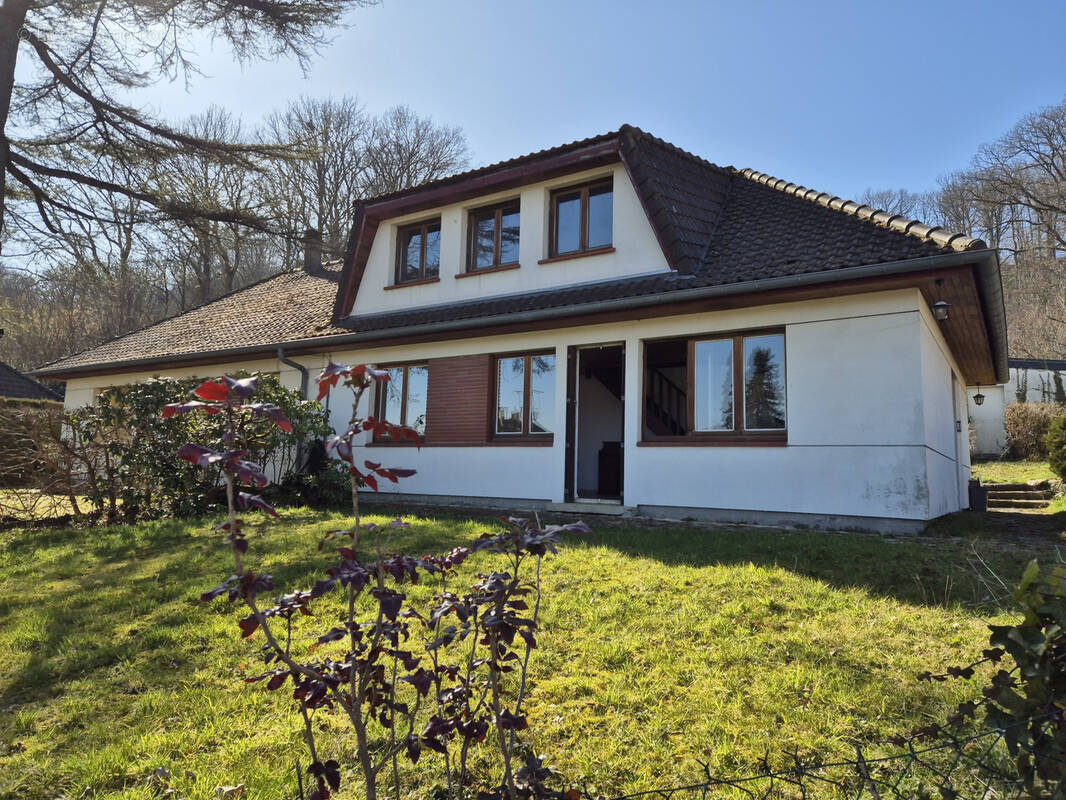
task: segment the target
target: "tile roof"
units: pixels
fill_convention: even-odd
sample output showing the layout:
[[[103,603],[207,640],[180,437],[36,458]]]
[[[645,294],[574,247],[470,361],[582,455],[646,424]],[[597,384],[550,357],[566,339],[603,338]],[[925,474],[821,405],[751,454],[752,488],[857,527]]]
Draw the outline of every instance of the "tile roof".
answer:
[[[0,398],[46,400],[58,401],[62,398],[50,389],[8,365],[0,361]]]
[[[359,204],[344,275],[336,263],[316,277],[297,270],[278,275],[186,313],[41,368],[42,375],[137,360],[270,346],[275,343],[333,335],[358,334],[431,324],[500,317],[533,310],[570,309],[597,302],[781,278],[792,279],[854,267],[864,267],[965,251],[988,251],[983,242],[776,179],[752,170],[716,165],[629,125],[620,130],[483,167]],[[471,181],[485,182],[493,172],[536,169],[588,152],[615,146],[649,215],[672,272],[630,278],[609,280],[514,296],[490,298],[335,320],[335,308],[347,291],[356,291],[369,243],[358,240],[372,235],[377,223],[366,218],[376,204],[416,203],[423,192],[462,192]]]
[[[328,327],[340,272],[340,262],[331,262],[312,274],[300,268],[282,272],[185,312],[38,368],[35,372],[44,375],[128,361],[188,356],[205,352],[258,347],[320,335]]]

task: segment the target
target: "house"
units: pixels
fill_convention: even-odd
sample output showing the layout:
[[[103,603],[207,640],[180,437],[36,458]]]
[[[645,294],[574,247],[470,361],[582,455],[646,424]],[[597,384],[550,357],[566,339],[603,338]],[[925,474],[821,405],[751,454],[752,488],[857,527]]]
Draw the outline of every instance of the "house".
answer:
[[[312,246],[304,265],[166,321],[40,368],[38,374],[66,380],[68,405],[90,402],[97,387],[161,374],[206,376],[239,369],[278,372],[285,383],[299,388],[328,361],[372,363],[390,370],[392,381],[372,400],[378,413],[417,427],[425,436],[422,448],[370,441],[373,460],[417,469],[417,476],[383,488],[417,500],[455,500],[518,509],[547,506],[738,521],[907,530],[966,506],[969,471],[965,387],[1006,380],[1006,329],[997,256],[984,243],[746,169],[723,168],[630,126],[358,203],[344,265],[319,265]],[[331,421],[341,429],[351,413],[340,390],[328,397]]]
[[[1005,407],[1014,402],[1049,403],[1066,404],[1066,360],[1046,358],[1008,358],[1008,377],[1006,383],[989,386],[979,386],[968,390],[968,408],[970,420],[974,431],[974,454],[982,457],[997,458],[1003,455],[1007,447],[1005,427]],[[979,394],[981,398],[980,405],[975,401]]]
[[[61,400],[61,396],[49,388],[5,363],[0,362],[0,399],[20,401],[24,400],[57,402]]]

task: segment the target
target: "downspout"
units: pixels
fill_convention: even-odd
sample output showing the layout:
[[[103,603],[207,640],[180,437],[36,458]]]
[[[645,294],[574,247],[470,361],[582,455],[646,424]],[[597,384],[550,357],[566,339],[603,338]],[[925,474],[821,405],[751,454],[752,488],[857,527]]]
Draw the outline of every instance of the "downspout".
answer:
[[[277,358],[280,363],[297,370],[300,374],[300,395],[302,400],[306,401],[309,381],[309,374],[307,368],[297,362],[290,359],[286,356],[282,345],[277,345]],[[296,466],[298,471],[303,469],[305,457],[305,444],[302,438],[297,441],[296,452]]]

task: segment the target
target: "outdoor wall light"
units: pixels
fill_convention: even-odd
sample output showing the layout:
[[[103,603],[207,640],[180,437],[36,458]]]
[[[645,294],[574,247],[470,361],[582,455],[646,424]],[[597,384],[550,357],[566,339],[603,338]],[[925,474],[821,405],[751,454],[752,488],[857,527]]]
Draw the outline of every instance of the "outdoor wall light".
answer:
[[[932,309],[934,317],[937,321],[944,321],[948,320],[950,304],[942,299],[933,304]]]
[[[981,393],[979,384],[977,393],[973,397],[974,404],[978,406],[982,405],[985,399],[985,395]]]

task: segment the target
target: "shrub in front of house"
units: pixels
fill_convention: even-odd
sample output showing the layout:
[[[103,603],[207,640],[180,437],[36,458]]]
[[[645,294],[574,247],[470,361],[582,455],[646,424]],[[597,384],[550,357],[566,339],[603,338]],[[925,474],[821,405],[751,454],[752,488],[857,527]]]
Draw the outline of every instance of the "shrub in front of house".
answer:
[[[407,525],[398,519],[386,527],[361,521],[357,490],[410,477],[415,470],[386,466],[358,456],[365,435],[420,442],[414,429],[358,414],[361,395],[389,374],[363,366],[347,367],[330,363],[320,378],[320,397],[341,380],[354,394],[350,425],[327,443],[348,472],[353,520],[348,530],[330,531],[317,547],[331,554],[324,577],[311,588],[277,596],[273,576],[254,570],[239,510],[256,508],[278,516],[261,495],[250,493],[268,485],[262,468],[248,460],[249,443],[261,430],[291,431],[290,422],[277,406],[258,402],[255,379],[204,381],[190,400],[165,405],[162,419],[218,419],[225,428],[218,447],[186,442],[176,452],[188,464],[222,474],[228,517],[218,528],[233,553],[234,571],[227,579],[201,596],[206,603],[224,597],[248,612],[237,624],[243,639],[260,638],[263,672],[243,678],[273,691],[290,691],[302,729],[308,764],[297,769],[299,798],[327,800],[352,770],[362,779],[362,797],[377,800],[382,789],[400,797],[400,763],[417,764],[424,754],[440,754],[447,784],[436,793],[451,800],[474,796],[471,786],[487,786],[475,796],[489,800],[578,800],[576,791],[563,796],[546,788],[554,773],[521,743],[517,734],[528,726],[523,707],[541,600],[541,559],[556,551],[562,531],[588,532],[583,523],[542,527],[537,520],[504,519],[502,529],[442,555],[414,557],[390,551],[390,531]],[[457,568],[475,551],[497,554],[497,562],[458,594],[453,586]],[[323,713],[345,723],[355,746],[341,749],[324,741],[332,729],[317,720]],[[437,592],[421,607],[408,606],[406,586],[433,581]],[[491,780],[474,774],[474,760],[493,752]],[[323,754],[349,752],[350,765]]]
[[[0,496],[0,515],[30,522],[61,516],[103,515],[112,521],[169,515],[181,516],[199,514],[223,500],[224,483],[218,469],[206,473],[174,462],[173,453],[182,443],[192,440],[221,443],[225,435],[224,421],[213,415],[183,416],[179,419],[162,420],[162,409],[176,397],[189,396],[200,380],[163,378],[103,390],[92,405],[67,412],[59,404],[0,406],[0,428],[10,446],[0,467],[0,484],[10,489]],[[331,432],[323,407],[282,386],[275,376],[260,376],[258,385],[261,402],[278,407],[292,423],[292,435],[275,429],[260,429],[247,440],[248,457],[263,465],[267,473],[280,478],[297,470],[298,443],[326,438]]]
[[[1048,432],[1045,437],[1045,446],[1048,456],[1049,468],[1061,479],[1066,480],[1066,413],[1057,417],[1051,422]]]
[[[1046,458],[1048,454],[1045,440],[1052,420],[1061,413],[1061,409],[1050,403],[1027,403],[1012,403],[1005,408],[1005,430],[1008,456],[1015,459],[1040,460]]]

